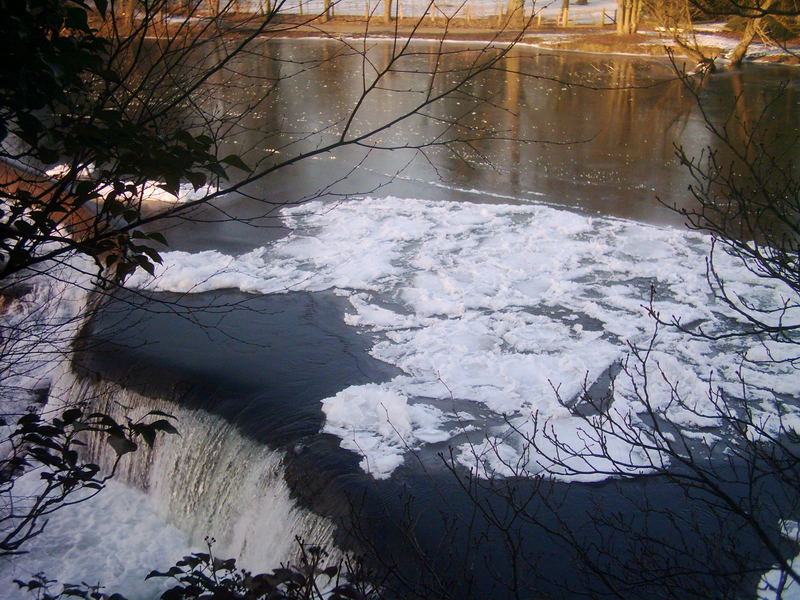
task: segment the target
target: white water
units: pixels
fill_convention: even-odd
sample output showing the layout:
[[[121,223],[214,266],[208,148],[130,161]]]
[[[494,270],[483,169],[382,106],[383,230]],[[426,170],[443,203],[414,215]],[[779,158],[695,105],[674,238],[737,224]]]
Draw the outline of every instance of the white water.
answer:
[[[101,583],[114,590],[124,592],[131,600],[153,597],[163,584],[143,581],[150,568],[173,563],[190,548],[185,535],[158,517],[151,500],[140,491],[112,481],[102,494],[85,502],[63,508],[49,517],[46,531],[25,546],[26,554],[0,561],[0,585],[3,599],[31,599],[31,594],[23,592],[13,583],[14,579],[28,580],[34,573],[43,572],[50,579],[75,583],[84,581],[92,585]],[[45,413],[54,408],[65,388],[58,384],[69,362],[72,341],[83,324],[91,286],[92,263],[84,257],[68,256],[63,263],[42,264],[41,273],[21,277],[18,283],[26,292],[7,304],[0,320],[0,330],[3,342],[3,369],[0,375],[0,413],[13,426],[18,416],[31,409]],[[17,507],[40,488],[39,471],[34,468],[18,480],[11,495],[0,498],[5,515],[6,502],[13,500]],[[46,395],[49,389],[49,406],[37,406],[35,402],[38,393]],[[2,449],[8,449],[7,436],[12,430],[10,426],[2,429]],[[70,393],[59,400],[74,399]]]
[[[142,443],[138,451],[124,457],[118,472],[118,479],[146,492],[161,517],[187,533],[193,544],[201,544],[206,536],[216,539],[215,551],[219,556],[237,558],[241,566],[261,572],[293,560],[299,555],[294,536],[300,536],[307,543],[332,549],[332,523],[295,505],[284,478],[283,454],[246,438],[221,418],[201,410],[185,409],[166,399],[153,399],[110,383],[72,377],[68,374],[59,381],[73,397],[89,399],[91,409],[103,412],[122,422],[127,418],[135,420],[156,409],[174,416],[179,435],[160,434],[152,450]],[[115,454],[102,437],[92,437],[88,450],[89,457],[107,470],[111,468]]]
[[[362,455],[361,468],[379,478],[389,477],[412,450],[455,444],[460,461],[487,474],[508,474],[515,463],[534,473],[546,468],[566,477],[544,454],[530,453],[523,437],[536,435],[545,448],[547,443],[533,427],[534,416],[566,442],[597,451],[600,442],[587,438],[584,424],[557,400],[571,401],[627,355],[627,343],[646,345],[655,329],[646,309],[651,285],[656,289],[655,310],[686,323],[701,323],[707,333],[727,331],[742,319],[710,294],[705,268],[710,240],[696,233],[603,217],[592,217],[544,206],[504,206],[388,198],[369,198],[333,205],[316,202],[282,212],[293,234],[271,245],[235,258],[216,252],[167,253],[155,280],[134,277],[128,285],[189,293],[230,287],[257,293],[333,290],[349,298],[352,308],[345,322],[379,337],[370,354],[401,369],[403,374],[386,383],[352,386],[323,401],[326,431],[340,436],[342,446]],[[750,348],[740,341],[709,342],[666,329],[659,332],[648,365],[650,403],[689,434],[709,439],[718,420],[697,413],[716,414],[708,396],[709,386],[740,396],[739,372],[751,386],[748,397],[760,403],[764,419],[777,411],[774,393],[795,393],[799,382],[792,364],[758,365],[741,359],[788,351],[778,343]],[[753,275],[729,256],[719,253],[716,267],[732,289],[763,306],[778,306],[789,291]],[[619,376],[613,394],[613,410],[630,417],[635,428],[644,409],[631,381]],[[619,442],[608,451],[645,468],[651,458]],[[674,391],[692,402],[686,406],[673,401]],[[587,473],[578,479],[603,479],[602,473]],[[602,471],[604,460],[592,464]]]
[[[167,400],[155,400],[106,382],[77,378],[67,370],[54,380],[52,399],[88,400],[88,410],[102,411],[123,423],[126,418],[137,419],[152,409],[174,414],[181,435],[160,434],[152,451],[144,445],[122,459],[113,482],[94,499],[56,512],[44,534],[28,543],[30,553],[0,564],[0,581],[9,583],[16,578],[24,579],[39,571],[62,582],[101,582],[108,590],[121,592],[130,599],[151,598],[165,585],[160,580],[145,582],[144,578],[151,569],[165,570],[189,551],[205,551],[204,537],[215,538],[214,553],[221,558],[237,558],[237,565],[260,573],[298,559],[297,535],[307,543],[327,548],[335,561],[337,554],[332,542],[332,523],[295,505],[283,476],[282,454],[242,437],[231,425],[204,411],[182,409]],[[102,437],[91,438],[87,457],[109,471],[115,454]],[[35,491],[39,479],[35,471],[23,478],[18,494]],[[5,598],[30,598],[11,587]],[[53,400],[47,409],[58,410],[58,400]]]
[[[165,583],[143,580],[151,569],[165,570],[189,551],[205,550],[204,537],[216,538],[215,555],[236,558],[239,566],[262,572],[297,559],[295,536],[333,551],[331,523],[294,505],[283,475],[282,455],[241,436],[232,426],[206,412],[181,409],[167,400],[151,399],[109,383],[77,378],[71,371],[71,343],[84,322],[90,287],[91,263],[73,256],[65,266],[49,265],[48,275],[27,278],[28,292],[8,305],[1,320],[3,339],[2,414],[11,425],[33,402],[33,391],[49,389],[47,405],[32,407],[49,416],[77,403],[86,402],[86,410],[105,412],[121,423],[155,409],[175,415],[181,435],[160,436],[152,452],[143,447],[123,458],[117,476],[101,493],[85,502],[58,510],[50,518],[45,532],[25,545],[26,554],[0,562],[0,598],[31,598],[12,583],[14,579],[26,580],[39,571],[61,582],[99,584],[133,599],[154,597]],[[33,469],[17,481],[12,495],[0,498],[3,503],[13,500],[18,506],[39,489],[38,469]],[[102,438],[91,438],[87,457],[109,470],[115,453]],[[6,449],[10,427],[5,427],[1,449]]]
[[[15,281],[9,282],[2,292],[9,294],[16,289],[23,292],[13,299],[4,298],[0,319],[0,352],[2,359],[0,370],[0,413],[11,422],[25,411],[26,407],[35,401],[35,392],[49,388],[53,375],[58,372],[62,361],[69,355],[71,342],[82,325],[84,318],[83,313],[89,297],[93,264],[86,256],[68,256],[61,262],[52,261],[39,266],[39,274],[21,274]]]
[[[13,579],[29,580],[34,573],[42,572],[50,579],[72,583],[86,582],[91,585],[102,584],[107,592],[120,592],[130,600],[142,600],[156,598],[165,585],[161,580],[144,580],[151,569],[165,570],[190,551],[205,550],[197,545],[192,545],[187,535],[174,526],[164,521],[153,500],[143,492],[112,480],[99,495],[83,503],[63,508],[52,515],[45,532],[27,545],[28,554],[0,561],[0,586],[4,600],[31,600],[33,595],[18,589]],[[38,483],[38,475],[35,471],[25,475],[18,485],[17,494],[34,493]],[[55,585],[52,591],[57,592],[61,586]]]

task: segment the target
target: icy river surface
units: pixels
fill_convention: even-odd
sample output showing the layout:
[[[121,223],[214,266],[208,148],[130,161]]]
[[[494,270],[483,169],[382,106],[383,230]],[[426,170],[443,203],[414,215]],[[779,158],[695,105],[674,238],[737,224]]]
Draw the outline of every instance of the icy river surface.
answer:
[[[651,347],[648,397],[688,438],[709,442],[716,434],[708,385],[736,395],[743,376],[753,387],[754,409],[771,415],[780,396],[796,396],[798,375],[789,363],[774,363],[766,371],[746,361],[788,353],[779,343],[749,347],[747,341],[696,339],[666,327],[656,332],[651,309],[715,334],[741,326],[742,317],[714,299],[705,276],[710,238],[685,229],[669,205],[691,206],[688,173],[675,157],[676,146],[694,156],[715,143],[696,105],[666,61],[578,54],[560,55],[520,47],[507,68],[477,77],[465,96],[445,101],[436,116],[479,128],[489,123],[504,135],[458,148],[459,158],[442,149],[378,151],[346,148],[301,161],[219,202],[234,223],[210,208],[168,231],[171,246],[154,278],[137,275],[93,325],[96,341],[80,360],[93,372],[152,398],[180,388],[184,409],[204,411],[232,426],[249,444],[279,452],[292,502],[339,523],[359,522],[360,541],[337,537],[342,546],[369,543],[400,564],[398,571],[443,578],[475,563],[474,578],[456,578],[489,597],[501,597],[516,560],[539,567],[524,580],[545,598],[565,582],[578,594],[596,589],[597,582],[571,581],[570,546],[544,532],[565,520],[582,528],[593,505],[616,506],[620,497],[640,493],[639,485],[607,480],[605,461],[555,464],[551,438],[646,469],[650,457],[621,442],[601,449],[585,430],[580,403],[584,389],[606,399],[631,427],[645,424],[640,387],[619,372],[632,347]],[[341,120],[361,84],[361,59],[333,41],[272,40],[270,60],[236,65],[266,81],[283,80],[268,104],[254,108],[227,144],[264,165],[319,145]],[[471,515],[474,507],[450,471],[471,470],[483,481],[549,472],[552,504],[539,515],[542,527],[522,526],[514,534],[529,541],[510,560],[508,539],[496,531],[485,534],[478,546],[452,524]],[[714,76],[700,91],[708,114],[715,122],[753,120],[784,81],[791,81],[771,122],[796,133],[800,119],[797,73],[777,67],[748,67]],[[734,292],[743,292],[764,307],[779,305],[786,289],[757,278],[721,252],[716,267]],[[406,101],[388,91],[359,114],[358,127],[381,122]],[[380,137],[380,145],[416,143],[430,133],[416,116]],[[665,483],[649,482],[652,506],[686,509]],[[228,89],[229,108],[247,102],[248,84]],[[390,48],[389,42],[374,42],[370,54],[378,61]],[[649,532],[669,530],[668,520],[655,518]],[[427,61],[434,46],[419,43],[419,61]],[[411,548],[428,552],[425,574]],[[181,530],[181,518],[162,506],[162,514]],[[486,106],[468,104],[479,93],[492,99]],[[386,87],[399,91],[410,68]],[[676,394],[696,401],[688,407],[673,402]],[[518,71],[537,73],[545,78],[519,78]],[[417,534],[416,544],[403,539],[410,528]],[[167,494],[147,502],[168,504]]]

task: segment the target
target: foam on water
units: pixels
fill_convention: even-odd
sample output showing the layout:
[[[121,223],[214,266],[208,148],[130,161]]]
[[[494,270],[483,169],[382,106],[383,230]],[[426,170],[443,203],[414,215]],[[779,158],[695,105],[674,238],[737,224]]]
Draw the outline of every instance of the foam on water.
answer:
[[[600,385],[615,373],[628,351],[627,344],[648,345],[655,329],[647,310],[652,285],[656,312],[701,326],[710,335],[741,325],[742,317],[714,299],[705,277],[709,240],[697,233],[603,217],[592,217],[541,205],[511,206],[440,202],[389,197],[352,200],[336,205],[318,202],[284,210],[283,219],[293,233],[271,245],[234,258],[214,251],[195,254],[167,253],[154,281],[137,275],[128,284],[160,290],[196,292],[230,287],[257,293],[334,290],[348,298],[352,307],[346,322],[377,337],[371,355],[401,369],[402,374],[387,382],[350,387],[322,402],[326,418],[324,430],[342,437],[342,446],[363,455],[362,467],[380,479],[391,475],[409,451],[451,442],[463,464],[501,475],[520,464],[532,472],[561,470],[523,442],[526,436],[539,436],[549,428],[560,440],[591,451],[600,447],[568,407],[578,400],[585,386]],[[787,352],[779,345],[749,348],[741,340],[706,341],[664,328],[655,339],[647,366],[650,403],[691,434],[704,437],[715,424],[714,409],[708,397],[709,383],[736,395],[741,393],[740,372],[756,381],[752,393],[768,414],[776,400],[770,390],[797,390],[797,373],[789,364],[742,363],[741,356],[750,351],[754,360],[764,354]],[[718,251],[716,266],[733,291],[741,290],[764,306],[778,306],[789,291],[752,274],[734,259]],[[636,416],[644,410],[631,380],[619,376],[613,389],[613,409],[630,417],[632,427],[643,426]],[[632,449],[620,443],[608,451],[638,461]],[[694,405],[673,402],[676,392]],[[587,473],[579,479],[601,479],[606,475]],[[652,457],[640,456],[642,469]]]
[[[50,579],[58,580],[61,584],[85,582],[91,585],[103,584],[106,592],[120,592],[131,600],[156,598],[165,587],[163,580],[144,580],[151,569],[164,570],[191,550],[198,551],[201,547],[192,548],[186,535],[160,517],[152,499],[142,492],[112,480],[100,494],[84,503],[63,507],[51,515],[46,531],[27,545],[28,554],[0,562],[0,579],[5,587],[3,597],[7,600],[31,600],[32,594],[20,590],[11,582],[15,579],[28,581],[34,573],[43,572]],[[34,493],[39,482],[37,471],[32,471],[17,482],[17,496]]]
[[[70,345],[82,325],[89,295],[94,264],[89,258],[79,255],[69,255],[61,261],[48,261],[38,266],[39,273],[29,273],[21,275],[4,288],[3,306],[0,312],[0,353],[2,357],[0,368],[0,413],[9,423],[13,423],[47,391],[53,378],[70,352]],[[0,428],[3,438],[0,442],[0,453],[4,452],[6,428]]]

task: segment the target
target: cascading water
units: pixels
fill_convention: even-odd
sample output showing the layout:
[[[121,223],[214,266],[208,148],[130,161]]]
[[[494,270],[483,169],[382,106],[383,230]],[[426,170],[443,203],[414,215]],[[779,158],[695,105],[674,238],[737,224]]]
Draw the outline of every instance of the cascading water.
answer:
[[[74,270],[65,265],[50,278],[34,278],[21,296],[6,307],[2,318],[4,369],[0,383],[4,389],[3,408],[9,422],[32,402],[31,390],[48,403],[35,408],[44,415],[58,414],[68,405],[84,402],[88,411],[105,412],[121,423],[157,409],[174,415],[181,435],[160,435],[153,450],[143,446],[122,458],[116,476],[101,493],[87,501],[62,508],[49,517],[45,532],[28,543],[25,556],[0,562],[0,577],[3,599],[30,597],[12,584],[14,579],[26,580],[39,571],[61,582],[83,582],[106,585],[109,592],[123,592],[127,598],[155,598],[162,583],[144,582],[144,577],[151,569],[165,569],[186,553],[202,549],[204,537],[216,538],[215,555],[236,558],[239,566],[261,572],[295,560],[300,549],[295,538],[326,548],[334,561],[337,555],[332,543],[334,524],[296,505],[284,477],[284,454],[241,434],[236,425],[206,411],[187,409],[158,393],[140,393],[99,375],[79,375],[73,370],[71,345],[89,316],[103,313],[91,298],[87,267],[78,262]],[[110,469],[116,452],[99,436],[88,440],[87,459]],[[16,481],[14,501],[35,496],[42,482],[35,468]]]
[[[216,539],[215,552],[220,556],[236,558],[239,565],[259,572],[295,560],[299,549],[296,537],[305,543],[321,546],[333,553],[333,523],[295,504],[284,477],[283,452],[270,449],[241,435],[233,425],[205,411],[184,408],[166,398],[151,398],[110,382],[79,376],[69,372],[58,378],[53,397],[68,397],[87,403],[87,410],[106,413],[119,422],[138,419],[150,411],[158,410],[175,416],[180,435],[160,435],[151,449],[145,445],[124,457],[117,470],[118,479],[145,491],[154,500],[158,511],[169,521],[188,533],[193,543],[201,543],[206,536]],[[116,453],[103,437],[95,435],[88,440],[87,457],[107,470],[112,468]]]

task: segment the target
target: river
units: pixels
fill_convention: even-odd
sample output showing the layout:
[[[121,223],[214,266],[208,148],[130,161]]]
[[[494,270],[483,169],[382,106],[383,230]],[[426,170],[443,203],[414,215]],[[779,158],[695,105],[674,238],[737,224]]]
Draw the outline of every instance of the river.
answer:
[[[709,297],[704,276],[708,239],[682,228],[682,217],[668,207],[691,207],[690,176],[674,154],[680,146],[692,157],[717,146],[696,103],[667,60],[556,53],[520,46],[499,69],[477,76],[464,91],[429,110],[436,123],[415,116],[369,140],[383,146],[417,144],[438,127],[462,135],[492,127],[494,139],[417,149],[373,150],[342,148],[287,166],[169,227],[170,251],[154,284],[138,277],[95,318],[76,366],[90,396],[89,378],[120,385],[138,402],[177,414],[183,437],[122,477],[147,491],[157,513],[197,543],[209,532],[250,568],[258,568],[278,538],[324,530],[321,542],[370,553],[393,566],[401,593],[427,588],[432,597],[513,597],[512,583],[535,597],[582,597],[603,592],[603,576],[628,584],[638,568],[658,569],[659,552],[645,557],[638,543],[648,537],[681,549],[688,535],[720,535],[753,558],[754,572],[740,577],[732,594],[752,589],[770,564],[746,533],[714,523],[672,485],[659,479],[619,481],[595,475],[547,480],[509,477],[513,464],[534,473],[549,463],[523,444],[531,416],[549,420],[563,439],[573,441],[581,420],[556,400],[574,404],[585,384],[595,394],[607,393],[630,343],[643,344],[654,327],[643,308],[654,285],[657,307],[679,316],[718,325],[730,316]],[[250,165],[267,166],[328,142],[358,95],[364,58],[338,41],[272,40],[233,66],[223,94],[208,110],[247,114],[228,133],[223,150],[239,151]],[[709,79],[698,91],[709,119],[746,132],[788,80],[780,105],[771,104],[767,135],[778,152],[791,152],[800,122],[798,77],[791,68],[747,66]],[[735,362],[747,347],[706,345],[669,331],[659,339],[660,368],[702,398],[711,369],[722,386],[735,386]],[[434,59],[435,43],[416,42],[413,55],[358,114],[353,127],[366,129],[390,120],[407,100],[417,71]],[[689,572],[701,561],[730,568],[723,544],[670,558]],[[475,46],[451,44],[443,70],[453,72],[470,62]],[[720,267],[734,282],[774,295],[780,292],[723,262]],[[721,590],[717,575],[687,575],[681,584],[697,590]],[[371,41],[368,56],[377,65],[390,60],[391,42]],[[619,382],[612,396],[619,410],[634,410],[630,386]],[[768,376],[790,388],[798,380],[792,369],[778,368]],[[506,513],[509,494],[531,511],[527,520]],[[604,575],[598,578],[578,562],[587,547]],[[671,413],[674,422],[694,432],[708,430],[683,414]],[[625,597],[657,597],[659,583],[649,583]],[[191,462],[195,480],[167,483]],[[597,506],[624,519],[598,523]],[[251,104],[261,85],[273,90],[266,101]],[[243,473],[241,485],[224,473]],[[468,467],[483,475],[465,479]]]

